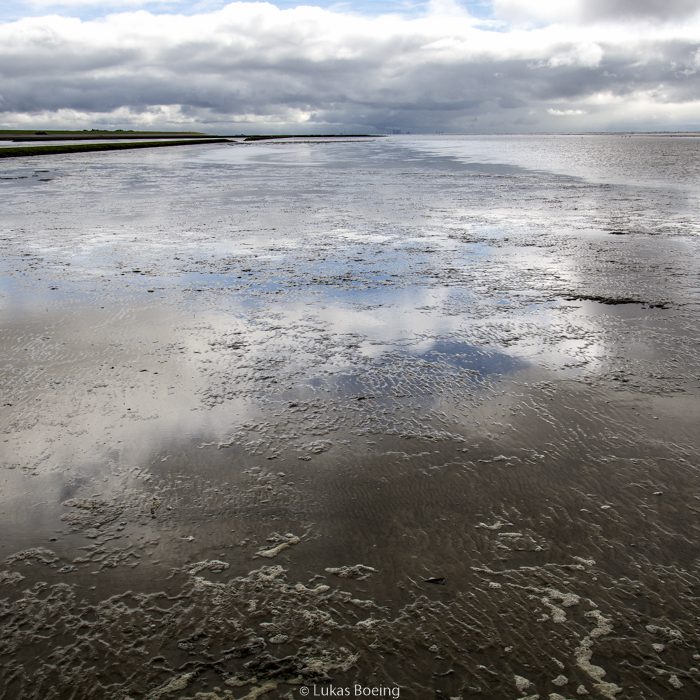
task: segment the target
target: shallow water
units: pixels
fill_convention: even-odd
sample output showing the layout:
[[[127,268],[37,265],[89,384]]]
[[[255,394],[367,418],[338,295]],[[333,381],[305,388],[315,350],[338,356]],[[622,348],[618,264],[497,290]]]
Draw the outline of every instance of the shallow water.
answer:
[[[32,158],[32,162],[0,163],[2,445],[0,539],[0,697],[16,698],[215,698],[299,698],[300,685],[400,687],[402,697],[517,697],[695,698],[700,678],[698,612],[698,217],[700,140],[693,137],[401,137],[353,142],[232,144]]]

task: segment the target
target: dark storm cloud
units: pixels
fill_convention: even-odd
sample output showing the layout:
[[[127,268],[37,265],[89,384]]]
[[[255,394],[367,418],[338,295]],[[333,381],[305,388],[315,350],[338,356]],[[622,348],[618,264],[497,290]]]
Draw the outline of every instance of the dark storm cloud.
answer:
[[[684,18],[697,13],[700,9],[698,0],[589,0],[582,3],[584,17],[592,18],[655,18],[665,20]]]

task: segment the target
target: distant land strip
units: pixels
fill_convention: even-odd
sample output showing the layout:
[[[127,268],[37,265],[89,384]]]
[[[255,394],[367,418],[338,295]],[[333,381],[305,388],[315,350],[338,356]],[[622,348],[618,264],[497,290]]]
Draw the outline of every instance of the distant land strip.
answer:
[[[244,141],[249,142],[253,141],[278,139],[321,138],[337,139],[346,138],[375,138],[385,135],[377,134],[298,134],[296,135],[290,134],[288,135],[251,135],[244,138]]]
[[[98,134],[94,135],[84,134],[30,135],[10,135],[0,134],[0,141],[27,142],[37,142],[61,140],[82,141],[99,139],[106,140],[140,140],[173,138],[192,139],[213,138],[217,135],[202,135],[182,133],[169,134],[152,133],[154,134],[135,134],[131,135],[125,134],[120,135],[110,134]]]
[[[80,131],[72,130],[18,130],[2,129],[0,133],[0,141],[31,141],[64,140],[127,139],[192,138],[209,138],[224,137],[220,134],[206,134],[199,132],[138,131],[112,130],[84,130]]]
[[[230,139],[222,138],[199,138],[183,140],[136,142],[116,142],[93,144],[76,144],[32,146],[0,148],[0,158],[22,157],[74,153],[119,150],[178,146],[220,143],[229,143]]]

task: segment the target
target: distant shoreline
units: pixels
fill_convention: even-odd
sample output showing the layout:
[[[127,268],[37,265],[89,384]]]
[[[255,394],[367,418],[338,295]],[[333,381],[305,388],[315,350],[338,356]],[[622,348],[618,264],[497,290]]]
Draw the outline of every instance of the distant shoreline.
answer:
[[[238,136],[246,142],[251,142],[264,140],[295,139],[305,138],[310,139],[319,139],[323,138],[334,139],[349,138],[347,139],[362,138],[379,138],[387,135],[381,134],[300,134],[296,135],[290,134],[285,135],[258,135]]]
[[[136,149],[222,143],[231,143],[228,138],[211,138],[201,137],[195,139],[164,141],[130,142],[97,143],[85,144],[72,144],[37,146],[28,146],[0,148],[0,158],[10,158],[62,154]]]

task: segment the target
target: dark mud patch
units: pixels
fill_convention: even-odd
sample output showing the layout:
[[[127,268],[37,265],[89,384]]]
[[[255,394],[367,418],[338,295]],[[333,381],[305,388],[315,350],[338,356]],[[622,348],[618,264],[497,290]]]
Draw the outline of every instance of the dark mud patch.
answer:
[[[600,295],[576,294],[565,297],[567,301],[591,301],[607,305],[627,305],[634,304],[649,308],[668,309],[671,304],[665,301],[657,302],[652,302],[630,297],[617,297]]]

